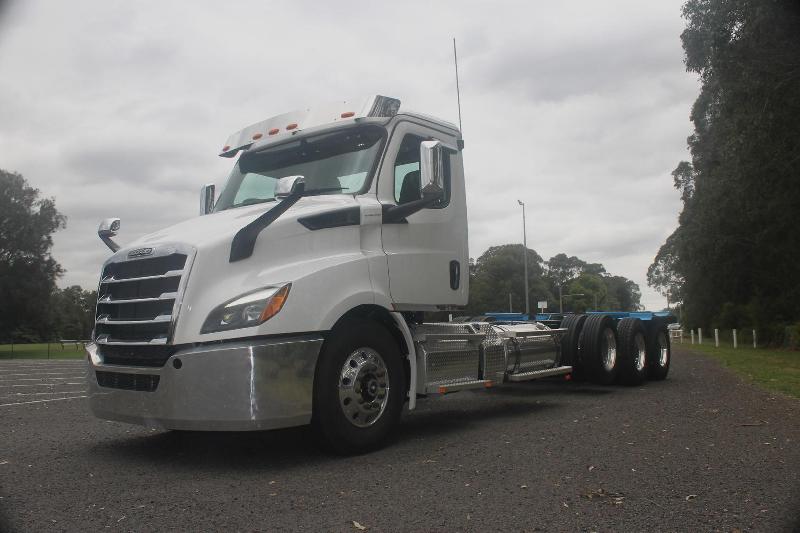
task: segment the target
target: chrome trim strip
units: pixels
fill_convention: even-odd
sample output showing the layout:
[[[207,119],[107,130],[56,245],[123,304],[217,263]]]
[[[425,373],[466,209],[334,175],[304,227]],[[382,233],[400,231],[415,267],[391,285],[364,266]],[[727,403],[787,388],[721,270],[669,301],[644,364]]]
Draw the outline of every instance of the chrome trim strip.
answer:
[[[177,292],[172,292],[168,293],[163,293],[158,297],[127,299],[113,299],[109,296],[106,296],[98,300],[98,303],[103,304],[117,304],[136,303],[140,303],[175,300],[177,297]]]
[[[193,247],[186,247],[185,252],[187,256],[182,272],[183,274],[180,280],[178,289],[175,297],[171,314],[172,319],[167,334],[167,344],[172,344],[175,329],[182,305],[184,295],[197,253],[197,250]]]
[[[172,318],[171,315],[161,315],[149,320],[110,320],[107,315],[101,315],[101,317],[96,320],[96,324],[121,325],[140,325],[155,324],[167,322],[170,322]]]
[[[118,346],[140,346],[163,345],[167,344],[167,337],[158,337],[148,341],[119,341],[109,340],[109,335],[102,335],[95,340],[95,343],[99,345]]]
[[[100,284],[111,283],[116,283],[133,282],[147,280],[171,278],[172,277],[182,276],[187,269],[185,266],[183,270],[179,270],[169,271],[164,274],[160,275],[126,278],[122,278],[118,279],[113,277],[113,276],[101,279]],[[188,256],[187,261],[188,263]]]

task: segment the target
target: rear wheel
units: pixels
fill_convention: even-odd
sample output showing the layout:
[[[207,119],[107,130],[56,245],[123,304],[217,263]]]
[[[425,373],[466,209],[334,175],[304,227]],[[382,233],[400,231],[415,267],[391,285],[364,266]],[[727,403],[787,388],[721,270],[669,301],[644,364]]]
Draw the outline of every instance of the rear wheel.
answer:
[[[644,327],[640,319],[627,317],[618,322],[617,327],[619,366],[619,381],[626,385],[639,385],[644,382],[647,376],[646,355],[646,336]]]
[[[593,314],[586,319],[581,335],[580,346],[580,360],[587,372],[590,380],[596,383],[607,385],[612,383],[616,377],[618,370],[617,339],[613,319],[605,315]]]
[[[648,339],[647,354],[648,378],[652,380],[662,380],[666,378],[669,372],[671,357],[671,347],[668,332],[666,327],[659,325],[653,329]]]
[[[574,379],[578,380],[582,378],[583,372],[579,358],[579,344],[580,334],[587,316],[579,313],[579,315],[569,315],[565,317],[560,326],[568,331],[561,337],[560,365],[573,367],[572,374]]]
[[[404,401],[405,389],[405,374],[399,350],[392,337],[384,327],[374,322],[361,319],[346,319],[340,323],[325,342],[315,376],[312,426],[324,445],[339,453],[348,454],[366,452],[382,444],[399,421]]]

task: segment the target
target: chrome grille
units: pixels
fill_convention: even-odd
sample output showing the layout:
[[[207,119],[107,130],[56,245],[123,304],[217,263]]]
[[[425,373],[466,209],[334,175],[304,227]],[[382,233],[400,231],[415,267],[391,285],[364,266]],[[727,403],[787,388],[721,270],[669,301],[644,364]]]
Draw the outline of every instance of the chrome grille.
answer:
[[[130,258],[122,253],[117,261],[116,256],[104,266],[99,285],[95,327],[95,340],[106,363],[141,366],[162,366],[164,355],[157,349],[158,355],[149,353],[156,346],[169,344],[173,325],[180,305],[180,296],[195,252],[187,247],[172,245],[158,247],[151,256]],[[134,355],[141,350],[141,358]]]

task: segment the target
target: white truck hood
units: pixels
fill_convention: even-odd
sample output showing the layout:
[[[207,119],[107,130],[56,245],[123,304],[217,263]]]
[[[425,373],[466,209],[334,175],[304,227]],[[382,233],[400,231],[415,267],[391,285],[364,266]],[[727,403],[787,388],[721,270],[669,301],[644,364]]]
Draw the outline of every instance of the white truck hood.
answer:
[[[200,249],[226,239],[230,242],[239,230],[281,202],[268,202],[262,204],[232,209],[193,218],[144,236],[126,245],[123,251],[133,248],[156,245],[162,243],[184,243]],[[297,218],[359,204],[351,195],[321,195],[315,196],[303,197],[276,221],[261,233],[267,233],[280,227],[282,237],[288,236],[286,232],[293,233],[301,233],[309,231],[296,222]]]

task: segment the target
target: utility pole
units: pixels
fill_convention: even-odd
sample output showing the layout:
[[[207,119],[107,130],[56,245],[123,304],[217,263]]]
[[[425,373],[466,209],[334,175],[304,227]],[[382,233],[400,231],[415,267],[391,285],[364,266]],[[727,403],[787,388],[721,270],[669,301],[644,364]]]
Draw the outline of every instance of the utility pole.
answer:
[[[559,313],[562,313],[563,315],[563,302],[562,291],[562,287],[560,284],[558,288],[559,290]]]
[[[526,315],[530,316],[528,281],[527,247],[526,234],[526,229],[525,206],[524,202],[518,200],[519,205],[522,206],[523,222],[523,239],[524,279],[525,301],[525,311]]]

